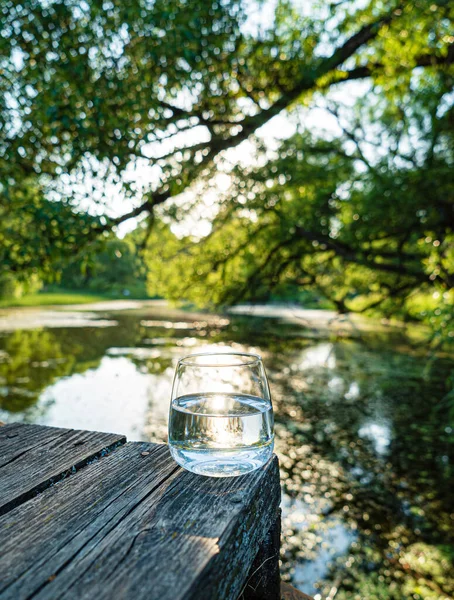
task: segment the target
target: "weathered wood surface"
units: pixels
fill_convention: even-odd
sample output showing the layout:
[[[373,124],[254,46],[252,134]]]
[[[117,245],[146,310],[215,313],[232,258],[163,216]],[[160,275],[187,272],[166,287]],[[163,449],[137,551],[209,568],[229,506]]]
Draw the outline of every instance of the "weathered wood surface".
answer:
[[[1,600],[41,599],[109,599],[236,600],[248,578],[248,573],[258,549],[278,511],[280,495],[277,459],[273,459],[266,467],[240,478],[215,479],[197,476],[182,470],[172,461],[166,446],[141,443],[128,443],[99,458],[0,517],[0,596]],[[0,485],[3,489],[0,467]]]
[[[35,425],[11,424],[0,427],[0,516],[6,512],[63,477],[70,471],[79,468],[88,461],[126,441],[125,435],[54,428]]]
[[[262,542],[250,569],[248,576],[238,600],[273,600],[280,597],[280,586],[281,586],[279,565],[281,526],[281,512],[279,508],[274,521]]]

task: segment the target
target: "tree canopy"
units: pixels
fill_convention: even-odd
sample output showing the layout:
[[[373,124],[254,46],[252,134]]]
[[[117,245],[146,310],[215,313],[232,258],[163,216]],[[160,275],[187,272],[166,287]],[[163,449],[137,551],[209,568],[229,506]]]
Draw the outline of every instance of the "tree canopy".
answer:
[[[276,3],[216,0],[201,3],[154,0],[31,1],[20,3],[3,0],[0,43],[0,142],[1,198],[9,216],[0,223],[0,236],[23,235],[22,250],[9,253],[1,268],[23,270],[29,255],[33,270],[49,263],[49,253],[65,256],[129,219],[149,215],[154,226],[149,253],[151,289],[158,284],[173,297],[210,297],[215,304],[256,297],[281,285],[312,287],[329,296],[341,310],[361,310],[385,302],[402,303],[417,290],[430,290],[447,300],[453,279],[452,231],[453,219],[453,5],[446,0],[399,2],[382,0],[354,3],[314,0],[303,7],[288,0]],[[206,239],[175,238],[167,226],[184,215],[184,192],[202,193],[215,187],[218,171],[226,172],[230,182],[227,192],[218,191],[213,226]],[[263,126],[280,114],[296,125],[293,135],[268,145],[261,134]],[[21,233],[24,187],[41,197],[34,219],[40,234]],[[318,104],[336,123],[335,129],[325,135],[307,122],[310,109]],[[343,106],[338,94],[351,95],[352,82],[361,83],[364,96]],[[240,145],[249,142],[251,159],[241,165]],[[177,285],[179,267],[187,274]]]
[[[442,107],[446,91],[436,78],[431,82],[424,77],[412,97],[403,98],[395,114],[389,114],[388,106],[368,106],[368,101],[360,101],[348,117],[341,116],[337,109],[332,109],[344,128],[338,139],[326,141],[302,127],[296,134],[281,143],[278,150],[258,165],[234,168],[231,173],[232,183],[225,194],[211,232],[203,241],[186,239],[153,247],[149,257],[153,265],[158,261],[167,266],[163,275],[156,266],[149,274],[152,281],[158,276],[172,296],[184,295],[199,301],[209,288],[213,303],[231,303],[243,299],[258,300],[269,291],[285,285],[317,289],[333,301],[341,311],[362,310],[386,304],[390,314],[419,290],[432,290],[442,304],[450,299],[454,270],[453,202],[454,182],[452,175],[453,158],[452,111]],[[418,92],[432,95],[432,113],[419,113]],[[193,278],[181,277],[189,262],[193,264]],[[375,129],[372,142],[368,140],[368,127],[372,128],[372,117]],[[403,124],[399,113],[407,115]]]

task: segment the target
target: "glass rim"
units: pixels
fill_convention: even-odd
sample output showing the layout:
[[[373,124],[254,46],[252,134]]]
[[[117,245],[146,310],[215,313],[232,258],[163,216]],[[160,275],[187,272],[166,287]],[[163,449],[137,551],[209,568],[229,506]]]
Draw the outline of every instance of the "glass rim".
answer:
[[[178,361],[178,365],[198,367],[239,367],[256,365],[261,363],[262,359],[260,355],[252,353],[240,352],[205,352],[203,353],[194,353],[185,356]],[[218,356],[228,357],[232,357],[232,361],[224,363],[217,363],[213,361],[207,362],[203,362],[203,358],[209,360],[210,357],[220,357]],[[234,357],[243,357],[248,360],[239,360],[233,363]],[[201,362],[197,359],[202,359],[202,362]]]

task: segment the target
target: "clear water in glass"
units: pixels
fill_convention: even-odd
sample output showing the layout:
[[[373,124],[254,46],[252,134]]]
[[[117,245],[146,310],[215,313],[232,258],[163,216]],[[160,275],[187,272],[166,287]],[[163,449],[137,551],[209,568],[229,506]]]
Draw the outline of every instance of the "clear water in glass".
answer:
[[[169,444],[171,453],[176,462],[186,469],[198,474],[217,477],[238,476],[254,470],[265,464],[272,455],[274,442],[273,423],[273,412],[266,375],[260,358],[254,354],[223,354],[192,355],[179,362],[176,372],[169,415]]]

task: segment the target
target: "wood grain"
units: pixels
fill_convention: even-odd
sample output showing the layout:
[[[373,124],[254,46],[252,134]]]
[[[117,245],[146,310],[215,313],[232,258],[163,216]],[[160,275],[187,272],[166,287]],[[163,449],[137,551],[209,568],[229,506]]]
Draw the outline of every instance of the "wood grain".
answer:
[[[279,509],[274,521],[265,537],[261,543],[258,552],[255,557],[238,600],[280,600],[280,573],[279,568],[281,525],[281,511]]]
[[[269,528],[271,515],[275,515],[279,504],[280,494],[277,458],[265,468],[240,478],[216,479],[201,477],[179,470],[173,476],[171,485],[158,489],[106,535],[98,536],[95,547],[85,554],[81,561],[73,561],[61,580],[52,582],[56,587],[37,597],[41,600],[53,598],[56,589],[69,577],[77,576],[72,587],[61,597],[67,600],[71,598],[121,599],[192,600],[235,600],[242,588],[261,541]]]
[[[60,479],[73,472],[95,457],[107,452],[126,441],[125,436],[117,434],[83,431],[22,424],[9,424],[0,428],[0,482],[1,486],[0,501],[0,515],[4,514]]]
[[[123,441],[123,436],[31,426],[11,425],[0,429],[0,442],[5,450],[0,465],[0,489],[4,492],[6,479],[14,485],[14,494],[8,487],[7,512],[0,517],[0,600],[94,599],[99,600],[236,600],[247,582],[249,571],[257,552],[278,512],[280,496],[278,465],[275,457],[264,467],[244,477],[220,479],[197,476],[179,468],[170,456],[167,446],[144,443],[130,443],[116,447],[112,452],[96,451],[108,442],[115,446]],[[81,466],[71,477],[63,478],[66,467],[71,471],[73,466]],[[12,508],[12,499],[22,503]],[[10,469],[14,467],[18,469],[13,478]],[[27,474],[32,477],[33,483],[28,483]]]
[[[88,465],[69,478],[62,481],[0,518],[0,535],[5,542],[0,560],[0,598],[4,600],[72,598],[121,599],[182,599],[213,600],[236,599],[244,583],[258,548],[270,525],[270,515],[276,513],[279,502],[279,479],[276,459],[260,470],[241,478],[215,479],[196,476],[177,467],[170,457],[166,446],[131,443],[118,448],[115,452]]]
[[[43,587],[43,593],[48,583],[84,551],[93,546],[95,537],[101,530],[105,534],[125,518],[141,500],[162,484],[177,468],[168,454],[166,447],[147,444],[128,444],[119,448],[111,454],[94,461],[70,477],[45,490],[37,496],[0,517],[0,538],[4,541],[0,558],[0,598],[20,599],[35,596]],[[53,597],[60,597],[60,593],[69,586],[69,582],[62,588],[54,588]],[[142,456],[144,450],[150,454]]]

